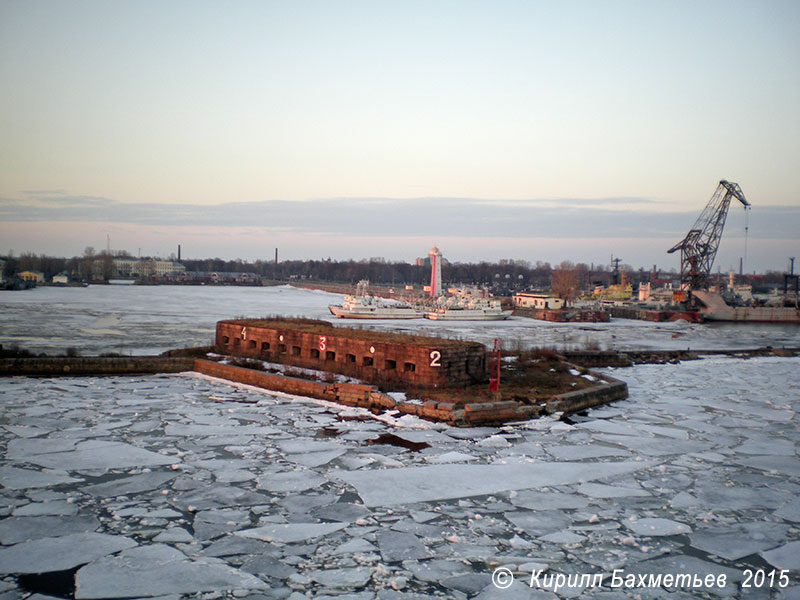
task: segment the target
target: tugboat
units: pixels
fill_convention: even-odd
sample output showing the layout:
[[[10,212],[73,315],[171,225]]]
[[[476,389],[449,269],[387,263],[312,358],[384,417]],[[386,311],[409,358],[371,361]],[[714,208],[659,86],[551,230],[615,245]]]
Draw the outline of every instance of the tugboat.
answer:
[[[373,296],[367,293],[369,282],[365,280],[360,280],[357,285],[355,295],[346,295],[342,305],[329,305],[330,312],[338,318],[361,319],[406,319],[423,318],[425,314],[424,310],[415,307],[405,302],[387,301]]]

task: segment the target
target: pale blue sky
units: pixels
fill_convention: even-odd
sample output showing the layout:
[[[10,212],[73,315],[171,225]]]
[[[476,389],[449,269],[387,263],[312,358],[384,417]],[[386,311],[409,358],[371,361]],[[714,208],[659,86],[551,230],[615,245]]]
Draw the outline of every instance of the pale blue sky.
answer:
[[[723,177],[738,182],[753,205],[748,256],[754,269],[779,268],[800,249],[800,110],[800,2],[494,1],[339,1],[230,2],[0,1],[0,237],[7,248],[64,254],[80,253],[85,245],[104,246],[108,234],[114,247],[168,255],[182,240],[193,256],[269,257],[278,245],[286,258],[385,256],[409,261],[437,242],[451,260],[498,259],[607,261],[612,252],[634,265],[678,263],[664,251],[685,234]],[[743,218],[732,211],[718,266],[738,265]],[[412,211],[410,218],[381,219],[380,198]],[[349,218],[307,219],[335,198]],[[434,203],[439,207],[427,220],[419,208]],[[275,220],[275,202],[290,202]],[[85,210],[91,198],[103,208]]]

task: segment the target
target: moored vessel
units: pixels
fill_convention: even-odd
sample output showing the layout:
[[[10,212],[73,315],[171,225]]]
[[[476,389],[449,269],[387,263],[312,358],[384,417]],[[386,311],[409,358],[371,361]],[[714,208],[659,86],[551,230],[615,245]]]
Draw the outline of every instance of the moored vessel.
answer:
[[[432,320],[451,320],[474,321],[499,320],[509,319],[513,311],[502,309],[499,301],[463,295],[459,297],[451,297],[446,300],[441,299],[434,310],[425,313],[425,317]]]
[[[408,319],[421,318],[425,316],[424,310],[415,307],[408,303],[400,301],[389,301],[367,294],[368,281],[362,280],[357,284],[356,295],[346,295],[342,305],[329,305],[330,312],[338,318],[357,319]]]
[[[704,320],[711,321],[745,322],[780,323],[800,323],[800,309],[795,307],[779,306],[729,306],[719,293],[700,291],[693,291],[692,295],[703,305],[700,309],[700,313]]]

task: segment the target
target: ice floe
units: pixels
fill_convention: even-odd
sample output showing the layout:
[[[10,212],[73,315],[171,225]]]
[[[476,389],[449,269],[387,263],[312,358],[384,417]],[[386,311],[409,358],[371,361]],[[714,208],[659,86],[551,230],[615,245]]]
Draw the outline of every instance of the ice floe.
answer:
[[[682,534],[691,532],[691,527],[683,523],[680,523],[670,519],[650,517],[643,518],[625,522],[625,526],[636,534],[647,536],[668,536]]]
[[[434,501],[484,495],[505,491],[567,484],[628,474],[649,467],[651,463],[622,461],[614,463],[551,463],[516,465],[440,465],[424,467],[407,467],[391,470],[353,471],[336,475],[355,487],[367,506],[389,506],[427,501]]]
[[[271,542],[291,543],[312,540],[346,528],[348,523],[311,523],[269,524],[254,528],[236,531],[235,535]]]
[[[48,573],[68,570],[80,565],[89,563],[104,556],[137,546],[137,542],[127,537],[89,532],[87,533],[68,534],[58,537],[41,538],[16,544],[12,546],[0,548],[0,574]]]
[[[0,442],[6,450],[0,463],[0,533],[1,597],[44,598],[33,589],[40,571],[69,578],[77,569],[75,597],[327,598],[414,600],[418,598],[512,598],[619,597],[609,588],[552,592],[527,586],[532,567],[563,574],[620,568],[633,573],[727,573],[730,583],[721,589],[634,591],[643,598],[759,597],[738,589],[744,568],[790,568],[790,586],[775,597],[790,597],[797,588],[798,462],[796,359],[713,359],[666,366],[644,365],[623,371],[632,396],[627,401],[560,421],[552,417],[502,428],[456,429],[308,400],[272,394],[194,376],[0,380],[4,406]],[[507,590],[497,589],[489,580],[494,569],[507,564],[518,580]],[[213,401],[212,397],[247,400],[246,404]]]
[[[269,587],[265,582],[250,574],[234,568],[217,559],[209,558],[190,559],[178,550],[165,545],[157,544],[137,547],[124,551],[117,556],[104,557],[81,568],[75,576],[76,586],[75,599],[82,600],[110,598],[152,597],[203,592],[231,590],[264,590]]]

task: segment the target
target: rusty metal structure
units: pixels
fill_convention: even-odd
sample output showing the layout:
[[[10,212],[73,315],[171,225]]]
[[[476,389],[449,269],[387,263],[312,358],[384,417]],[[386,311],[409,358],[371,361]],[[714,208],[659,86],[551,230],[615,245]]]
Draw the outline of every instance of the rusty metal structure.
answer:
[[[668,253],[681,252],[681,287],[690,291],[707,289],[712,266],[718,249],[721,237],[731,200],[735,198],[741,202],[746,210],[751,207],[738,184],[721,180],[710,200],[690,231],[684,239],[668,250]]]

